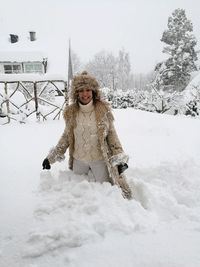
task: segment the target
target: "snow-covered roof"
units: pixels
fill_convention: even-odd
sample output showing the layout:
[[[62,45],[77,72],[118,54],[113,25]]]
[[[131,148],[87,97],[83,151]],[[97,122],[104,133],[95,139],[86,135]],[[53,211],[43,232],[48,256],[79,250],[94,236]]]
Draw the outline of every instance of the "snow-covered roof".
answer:
[[[53,80],[61,80],[65,81],[67,80],[67,76],[66,75],[58,74],[46,73],[46,74],[28,73],[20,73],[18,74],[0,74],[0,81],[8,81],[6,82],[13,81],[31,81],[35,82],[36,81]]]
[[[45,58],[47,58],[47,53],[46,53],[39,51],[0,51],[0,62],[20,62],[37,61],[41,61]]]

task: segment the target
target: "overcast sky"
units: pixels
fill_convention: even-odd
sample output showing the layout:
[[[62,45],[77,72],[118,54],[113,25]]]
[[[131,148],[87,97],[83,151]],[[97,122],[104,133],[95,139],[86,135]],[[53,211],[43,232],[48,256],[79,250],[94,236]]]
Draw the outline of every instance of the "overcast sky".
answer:
[[[192,21],[196,38],[200,42],[200,0],[98,0],[31,0],[0,0],[1,7],[0,14],[0,18],[1,40],[8,37],[9,33],[14,33],[21,34],[26,31],[33,30],[37,31],[37,36],[44,34],[50,36],[49,39],[63,35],[66,39],[71,38],[72,49],[75,51],[82,61],[87,61],[92,58],[94,54],[102,50],[112,52],[116,55],[119,50],[123,48],[130,54],[132,67],[132,71],[137,73],[151,71],[156,63],[165,56],[162,52],[163,44],[160,40],[163,32],[167,27],[168,18],[176,8],[182,8],[186,10],[187,17]],[[198,50],[200,46],[198,43]]]

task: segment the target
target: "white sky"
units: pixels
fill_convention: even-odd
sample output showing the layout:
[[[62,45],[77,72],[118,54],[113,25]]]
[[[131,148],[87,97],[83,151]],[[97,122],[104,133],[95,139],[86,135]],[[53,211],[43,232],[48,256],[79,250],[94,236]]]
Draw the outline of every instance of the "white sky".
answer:
[[[72,48],[75,51],[82,61],[87,61],[92,58],[94,54],[102,50],[113,52],[116,56],[119,49],[124,48],[130,54],[133,72],[146,72],[152,70],[156,63],[165,56],[162,52],[163,44],[160,40],[163,32],[167,27],[168,18],[176,8],[185,8],[187,17],[192,21],[194,28],[194,33],[197,39],[200,39],[200,21],[199,16],[200,4],[199,0],[125,0],[103,0],[99,1],[85,0],[36,0],[32,1],[26,0],[0,0],[1,7],[0,20],[0,24],[1,34],[0,41],[8,37],[10,33],[15,33],[20,35],[25,34],[30,30],[35,30],[38,38],[44,34],[48,35],[47,39],[50,43],[52,37],[59,38],[63,35],[63,42],[66,42],[66,50],[68,46],[67,38],[71,38]]]

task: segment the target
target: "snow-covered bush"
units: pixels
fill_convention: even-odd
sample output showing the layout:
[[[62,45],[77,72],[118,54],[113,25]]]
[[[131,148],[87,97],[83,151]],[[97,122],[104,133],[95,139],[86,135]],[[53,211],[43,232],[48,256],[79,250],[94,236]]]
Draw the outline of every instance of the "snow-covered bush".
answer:
[[[196,77],[194,82],[191,82],[184,92],[182,104],[184,112],[185,115],[189,115],[195,117],[193,116],[198,116],[200,113],[200,85],[199,81],[200,77],[200,76]]]
[[[184,96],[183,92],[178,92],[174,91],[172,92],[162,91],[158,91],[153,88],[150,90],[130,90],[125,92],[120,90],[113,92],[106,88],[106,93],[104,96],[111,104],[113,108],[120,108],[118,109],[127,108],[133,108],[151,112],[162,113],[174,115],[180,114],[184,114],[188,115],[191,111],[194,117],[194,114],[198,115],[199,105],[200,101],[200,97],[198,98],[192,99],[193,102],[187,101],[186,103],[184,100]],[[196,102],[195,107],[194,105],[194,99]]]
[[[136,105],[137,98],[136,96],[136,92],[133,90],[125,91],[119,90],[113,94],[112,101],[112,107],[115,108],[122,108],[135,107]]]
[[[185,115],[190,115],[194,117],[199,115],[200,113],[200,102],[198,102],[194,100],[192,102],[191,100],[188,104],[187,102],[186,108]]]

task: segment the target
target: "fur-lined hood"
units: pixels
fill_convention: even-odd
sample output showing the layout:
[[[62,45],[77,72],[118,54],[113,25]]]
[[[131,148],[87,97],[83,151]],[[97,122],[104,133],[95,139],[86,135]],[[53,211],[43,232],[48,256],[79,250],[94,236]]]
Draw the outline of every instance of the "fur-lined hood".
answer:
[[[75,103],[77,103],[78,99],[78,91],[82,89],[87,88],[91,89],[93,92],[93,98],[94,102],[101,99],[101,96],[99,84],[95,77],[92,76],[85,71],[81,72],[83,73],[77,75],[73,78],[70,92],[69,97],[72,104]]]

